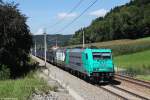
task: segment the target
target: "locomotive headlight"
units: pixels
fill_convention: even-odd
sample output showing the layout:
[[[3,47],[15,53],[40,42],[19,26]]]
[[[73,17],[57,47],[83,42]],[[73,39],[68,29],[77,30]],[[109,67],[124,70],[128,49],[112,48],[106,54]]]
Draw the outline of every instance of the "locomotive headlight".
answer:
[[[109,73],[110,77],[111,76],[115,75],[113,73]]]

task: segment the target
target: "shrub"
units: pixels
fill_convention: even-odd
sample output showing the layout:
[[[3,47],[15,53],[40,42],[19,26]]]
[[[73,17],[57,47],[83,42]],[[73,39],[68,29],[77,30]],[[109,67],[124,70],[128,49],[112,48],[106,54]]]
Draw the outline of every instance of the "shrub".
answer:
[[[0,80],[3,80],[11,78],[10,77],[10,69],[5,65],[0,65]]]

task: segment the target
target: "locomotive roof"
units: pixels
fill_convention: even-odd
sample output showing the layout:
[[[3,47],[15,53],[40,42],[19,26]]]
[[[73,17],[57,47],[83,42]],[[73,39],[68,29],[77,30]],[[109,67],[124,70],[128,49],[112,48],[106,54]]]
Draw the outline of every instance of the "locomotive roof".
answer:
[[[88,48],[84,49],[69,49],[71,53],[72,52],[80,52],[85,51],[98,52],[111,52],[111,49],[93,49]]]

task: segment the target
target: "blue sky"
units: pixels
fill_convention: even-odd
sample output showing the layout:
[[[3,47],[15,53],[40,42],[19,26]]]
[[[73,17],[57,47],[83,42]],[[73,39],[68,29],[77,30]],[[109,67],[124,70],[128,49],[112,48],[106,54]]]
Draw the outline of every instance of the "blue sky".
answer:
[[[96,1],[94,0],[83,0],[83,1],[79,7],[73,12],[69,14],[67,13],[81,0],[4,0],[7,1],[14,1],[15,3],[19,3],[19,8],[23,14],[25,14],[28,18],[27,23],[29,26],[32,33],[37,34],[41,34],[45,27],[48,34],[53,34],[55,33],[68,23],[78,16],[80,13],[90,5],[92,1]],[[122,5],[130,1],[131,0],[97,0],[99,1],[82,16],[75,22],[69,27],[67,28],[63,31],[56,34],[74,34],[74,32],[82,27],[86,27],[86,26],[90,25],[91,21],[100,16],[104,16],[110,9],[115,7],[116,6]],[[54,25],[57,21],[64,19],[60,24]]]

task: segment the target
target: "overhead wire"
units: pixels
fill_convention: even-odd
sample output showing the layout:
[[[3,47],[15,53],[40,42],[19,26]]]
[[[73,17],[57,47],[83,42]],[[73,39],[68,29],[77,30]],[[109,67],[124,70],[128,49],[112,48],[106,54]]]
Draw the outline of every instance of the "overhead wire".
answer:
[[[69,27],[70,27],[71,23],[72,24],[77,20],[86,12],[99,0],[96,0],[93,2],[84,10],[83,11],[80,15],[75,18],[69,23],[63,27],[58,31],[53,34],[55,34],[59,33],[63,31]]]
[[[79,7],[84,0],[80,0],[68,13],[66,14],[70,14]],[[55,23],[49,26],[50,27],[54,27],[64,21],[66,16],[68,15],[64,16],[61,20],[59,20]]]

